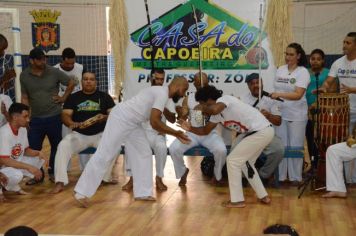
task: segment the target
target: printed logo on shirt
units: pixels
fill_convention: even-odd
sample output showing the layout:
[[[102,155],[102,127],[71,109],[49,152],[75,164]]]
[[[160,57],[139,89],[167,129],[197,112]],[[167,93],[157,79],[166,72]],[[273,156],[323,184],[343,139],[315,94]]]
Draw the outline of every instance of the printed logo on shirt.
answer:
[[[295,78],[291,78],[290,81],[291,84],[295,84],[296,83],[296,79]]]
[[[17,143],[19,144],[15,144],[12,148],[11,152],[11,156],[10,157],[15,160],[16,160],[22,155],[23,151],[21,143]]]
[[[99,103],[89,100],[87,100],[77,105],[78,109],[78,111],[99,111],[100,109],[100,100]]]
[[[224,127],[228,128],[229,129],[234,130],[240,133],[244,133],[248,131],[247,127],[246,127],[239,122],[231,120],[230,121],[226,121],[223,123]]]
[[[338,74],[342,75],[346,75],[346,76],[351,74],[355,74],[356,76],[356,70],[354,69],[348,70],[350,69],[345,69],[339,68],[338,70]]]
[[[285,84],[289,83],[290,78],[289,80],[289,78],[284,78],[278,77],[276,81],[278,83],[287,83]]]

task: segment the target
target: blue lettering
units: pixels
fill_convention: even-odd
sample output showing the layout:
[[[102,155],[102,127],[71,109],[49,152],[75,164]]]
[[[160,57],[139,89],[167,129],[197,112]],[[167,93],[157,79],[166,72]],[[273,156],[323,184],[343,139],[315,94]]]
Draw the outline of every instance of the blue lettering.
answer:
[[[154,38],[157,39],[157,42],[155,42],[155,46],[159,46],[160,45],[165,41],[165,45],[169,44],[168,45],[176,47],[179,37],[180,36],[184,33],[181,32],[181,30],[184,24],[183,22],[179,22],[179,23],[175,25],[170,29],[166,32],[160,35],[158,35]],[[171,39],[171,43],[170,45],[170,40],[168,39]]]
[[[138,81],[138,83],[141,83],[142,79],[144,81],[146,79],[146,75],[144,74],[139,74]],[[146,82],[150,81],[149,80],[147,75],[147,81]]]
[[[193,45],[198,43],[198,39],[196,31],[197,31],[196,28],[197,28],[196,25],[193,25],[189,27],[188,32],[189,36],[193,39],[190,40],[185,36],[181,38],[180,43],[183,45],[188,46]],[[197,26],[198,26],[198,33],[205,30],[206,29],[208,25],[204,22],[199,22]]]
[[[249,44],[253,42],[255,37],[254,33],[252,32],[248,32],[243,38],[241,44],[242,42],[242,45],[246,47],[250,45]]]
[[[143,47],[150,46],[149,35],[149,27],[146,27],[146,29],[142,31],[142,32],[138,38],[138,42],[137,42],[140,47]],[[152,35],[158,34],[159,30],[160,32],[163,27],[163,24],[160,22],[156,22],[151,25],[152,29]],[[146,34],[148,34],[148,42],[144,42],[144,38],[146,37]],[[153,38],[152,40],[154,43],[155,39],[155,38]]]
[[[201,43],[204,42],[210,38],[216,36],[215,41],[215,46],[219,46],[220,42],[220,36],[224,34],[224,30],[226,23],[227,22],[221,22],[220,24],[216,26],[209,32],[201,37]]]

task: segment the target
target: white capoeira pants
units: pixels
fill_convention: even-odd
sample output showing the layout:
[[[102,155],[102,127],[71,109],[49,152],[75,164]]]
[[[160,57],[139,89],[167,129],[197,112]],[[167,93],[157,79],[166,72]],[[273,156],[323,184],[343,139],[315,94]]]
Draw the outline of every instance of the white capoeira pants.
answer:
[[[285,154],[283,159],[279,165],[279,180],[282,181],[286,180],[288,175],[290,181],[302,181],[302,172],[304,160],[304,146],[305,130],[307,121],[287,121],[282,119],[282,122],[280,126],[276,127],[276,132],[277,136],[281,138],[284,144],[285,148]],[[296,153],[297,157],[292,157],[293,153]]]
[[[327,149],[326,156],[326,187],[328,191],[346,192],[346,189],[344,181],[343,170],[343,162],[352,160],[356,159],[356,148],[351,148],[346,145],[346,141],[341,143],[335,144],[331,146]]]
[[[89,147],[97,147],[98,144],[102,136],[102,132],[95,135],[84,135],[79,133],[75,131],[73,131],[66,135],[61,141],[58,146],[56,155],[55,160],[55,182],[61,182],[67,185],[68,183],[67,166],[71,159],[74,154],[78,154],[80,151],[84,150]],[[109,182],[111,179],[111,171],[116,159],[114,159],[110,164],[104,176],[103,180]]]
[[[13,191],[17,192],[21,190],[21,188],[19,185],[25,175],[26,176],[31,178],[35,177],[30,172],[24,169],[18,169],[11,167],[5,167],[1,169],[0,168],[0,172],[7,176],[8,180],[7,184],[3,187],[8,191]],[[44,160],[37,158],[39,157],[33,157],[23,156],[16,161],[18,161],[35,167],[39,169],[42,167],[45,162]]]
[[[183,157],[184,156],[184,152],[191,148],[195,146],[201,145],[207,148],[214,156],[215,163],[214,170],[214,174],[217,180],[221,180],[222,176],[221,172],[224,165],[225,165],[226,159],[227,150],[222,137],[218,135],[214,129],[210,134],[202,136],[198,135],[188,132],[186,134],[192,141],[188,144],[183,144],[176,138],[169,148],[169,151],[173,161],[176,177],[178,180],[182,177],[186,170],[186,168]]]
[[[134,177],[133,182],[133,187],[134,197],[153,196],[152,161],[152,153],[144,131],[140,124],[133,122],[124,115],[119,105],[114,108],[110,114],[103,133],[102,138],[95,153],[90,159],[75,187],[75,192],[87,197],[91,197],[94,195],[102,180],[106,171],[112,162],[120,153],[122,143],[125,143],[125,147],[129,147],[129,150],[133,150],[129,155],[136,164],[132,166],[132,172]]]
[[[152,130],[145,129],[146,136],[150,146],[154,153],[155,159],[156,176],[163,178],[164,176],[164,170],[166,162],[167,156],[167,151],[166,136],[164,135],[157,134],[157,132]],[[125,155],[125,165],[126,175],[128,176],[132,176],[131,167],[131,166],[135,164],[136,163],[132,163],[133,159],[127,155],[133,151],[134,150],[130,150],[130,145],[127,147],[125,147],[126,154]]]
[[[346,179],[347,184],[348,183],[356,183],[356,161],[345,161],[344,163],[344,167]],[[354,126],[355,124],[356,126],[356,114],[350,114],[349,132],[350,135],[352,135],[352,130]]]
[[[270,143],[273,138],[274,134],[274,130],[271,126],[266,128],[246,137],[233,148],[230,153],[227,157],[226,161],[228,174],[230,194],[231,202],[239,202],[244,201],[243,191],[242,186],[242,171],[246,177],[248,176],[246,162],[248,161],[255,174],[254,174],[252,179],[247,178],[251,186],[256,193],[258,198],[260,199],[268,195],[262,183],[257,171],[254,166],[256,160],[259,156],[265,147]]]
[[[89,154],[78,154],[79,158],[80,170],[82,171],[85,167],[87,163],[88,162],[91,155]],[[63,123],[62,128],[62,139],[63,139],[69,134],[73,131],[65,125]],[[70,171],[71,169],[71,162],[69,159],[67,170]]]

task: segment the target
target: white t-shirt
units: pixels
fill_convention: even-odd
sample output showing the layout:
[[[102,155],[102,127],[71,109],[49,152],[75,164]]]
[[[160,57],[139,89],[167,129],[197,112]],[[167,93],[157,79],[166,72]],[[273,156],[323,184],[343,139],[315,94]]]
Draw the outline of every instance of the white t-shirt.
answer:
[[[276,73],[276,78],[274,83],[274,87],[276,92],[294,92],[297,87],[303,88],[307,88],[310,82],[310,75],[307,69],[304,67],[298,66],[294,71],[290,73],[287,65],[282,65],[284,66],[279,67]],[[303,121],[308,119],[307,115],[308,107],[305,92],[300,100],[287,100],[285,99],[281,106],[282,119],[289,121]]]
[[[216,103],[223,103],[226,107],[220,114],[216,115],[210,117],[210,122],[217,123],[222,123],[224,127],[237,131],[239,133],[247,133],[261,130],[267,127],[272,124],[264,117],[264,115],[256,109],[245,103],[233,96],[228,95],[224,95],[217,100]]]
[[[328,75],[335,78],[339,78],[340,84],[344,84],[344,85],[352,87],[356,87],[356,59],[349,61],[345,55],[334,62],[332,65]],[[350,106],[350,113],[355,114],[356,112],[356,94],[349,94]]]
[[[63,70],[60,65],[61,64],[57,64],[53,67],[60,69],[59,70],[63,72],[75,81],[76,86],[74,88],[72,92],[73,93],[78,91],[81,90],[81,84],[83,69],[83,65],[76,63],[75,62],[73,69],[70,71]],[[64,93],[67,87],[61,84],[60,83],[59,94],[61,97]]]
[[[176,113],[175,108],[176,103],[174,103],[172,99],[168,99],[168,103],[167,101],[166,106],[165,108],[171,112],[174,113]],[[151,123],[150,125],[150,120],[148,120],[148,121],[142,124],[142,126],[144,129],[155,133],[158,134],[158,132],[152,128]],[[166,123],[166,117],[162,114],[161,122]]]
[[[18,135],[14,134],[10,126],[10,124],[6,124],[0,128],[0,158],[5,156],[10,156],[12,159],[17,160],[21,159],[23,157],[25,149],[30,146],[29,145],[27,135],[27,129],[22,127],[18,130]]]
[[[0,104],[4,102],[7,112],[12,103],[12,101],[10,97],[6,95],[2,94],[0,94]],[[8,122],[7,121],[5,117],[1,112],[0,110],[0,127],[4,125],[4,124]]]
[[[142,89],[138,94],[130,99],[118,104],[112,111],[111,114],[118,117],[122,117],[126,120],[131,122],[140,124],[141,123],[149,120],[152,108],[155,108],[159,110],[163,113],[164,109],[169,101],[168,88],[167,86],[153,86],[146,88]]]
[[[267,111],[274,115],[281,116],[281,109],[280,111],[281,102],[270,98],[271,97],[263,96],[262,96],[260,101],[259,101],[255,107],[256,108],[260,109],[258,110],[262,110],[262,109]],[[252,106],[255,104],[258,99],[259,98],[253,97],[251,93],[249,93],[244,95],[239,99],[245,103],[246,103]]]

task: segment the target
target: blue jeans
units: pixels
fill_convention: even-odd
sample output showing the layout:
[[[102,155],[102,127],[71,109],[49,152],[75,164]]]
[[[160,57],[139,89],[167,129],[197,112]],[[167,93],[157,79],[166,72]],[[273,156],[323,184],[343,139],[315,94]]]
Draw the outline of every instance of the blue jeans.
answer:
[[[54,116],[42,118],[38,117],[33,117],[30,122],[30,126],[28,134],[29,144],[30,148],[37,150],[41,150],[46,135],[49,140],[51,148],[49,163],[48,173],[53,175],[54,171],[55,156],[57,149],[57,147],[62,138],[62,124],[61,119],[59,114]]]

